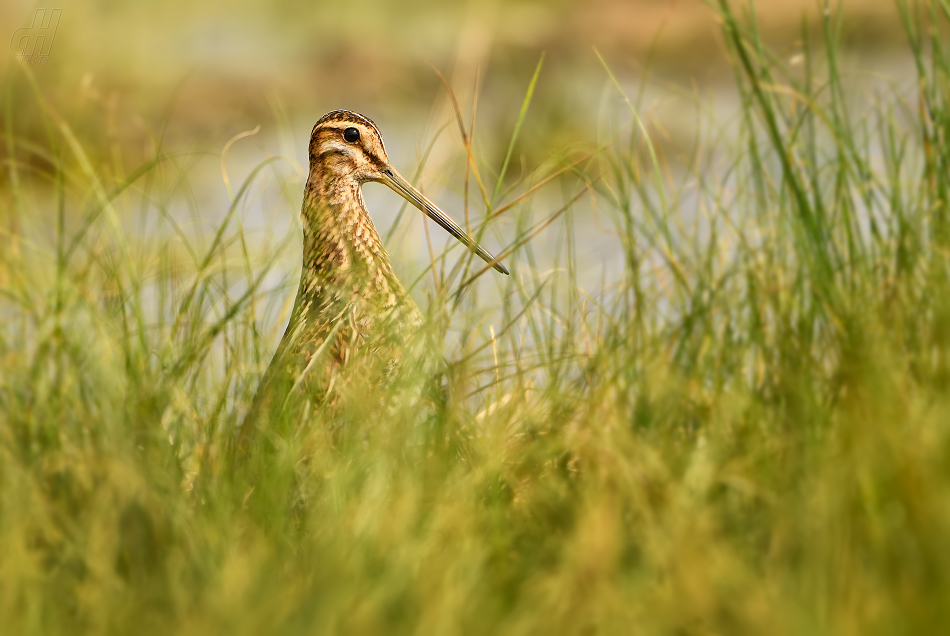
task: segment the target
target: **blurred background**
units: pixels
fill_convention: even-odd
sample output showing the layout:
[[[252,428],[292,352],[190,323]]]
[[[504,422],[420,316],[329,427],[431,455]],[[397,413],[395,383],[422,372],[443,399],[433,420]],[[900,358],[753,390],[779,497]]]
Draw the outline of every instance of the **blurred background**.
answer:
[[[515,117],[528,80],[543,51],[547,56],[531,128],[588,139],[584,132],[605,77],[593,50],[596,46],[619,75],[630,76],[649,70],[653,80],[703,86],[722,80],[726,69],[719,27],[712,11],[703,0],[582,0],[441,2],[436,0],[319,2],[285,0],[263,3],[200,0],[126,3],[107,0],[66,2],[55,5],[63,9],[48,64],[34,66],[37,81],[64,112],[102,107],[116,109],[116,135],[135,138],[142,123],[153,125],[168,112],[171,133],[230,134],[234,128],[264,121],[272,111],[274,93],[281,97],[292,117],[312,122],[331,108],[348,107],[387,122],[426,124],[444,89],[429,63],[448,75],[463,104],[470,101],[477,68],[481,77],[481,109],[490,124],[503,126]],[[892,0],[843,0],[843,41],[863,55],[886,60],[904,40]],[[761,28],[776,48],[795,54],[803,22],[817,26],[822,0],[761,0],[754,4]],[[38,3],[10,0],[0,5],[0,18],[9,38],[17,27],[30,26]],[[0,70],[8,77],[17,61],[11,55],[3,55]]]
[[[595,148],[609,136],[610,121],[621,119],[630,130],[629,112],[598,57],[599,53],[638,108],[667,164],[675,166],[676,152],[691,153],[704,122],[717,133],[705,145],[728,143],[729,122],[741,111],[715,12],[703,0],[406,1],[351,0],[344,2],[174,0],[129,3],[99,0],[64,3],[48,60],[23,72],[13,54],[0,56],[10,120],[20,138],[46,139],[49,125],[35,95],[68,123],[98,169],[117,178],[155,155],[157,148],[201,150],[208,158],[189,167],[190,196],[209,225],[219,221],[229,205],[228,179],[236,187],[264,157],[280,154],[290,160],[275,169],[279,181],[262,188],[243,215],[244,226],[278,236],[294,231],[306,167],[306,145],[313,122],[330,109],[345,108],[365,113],[381,127],[393,163],[457,218],[461,218],[464,152],[447,93],[433,66],[446,75],[468,119],[477,92],[476,152],[490,183],[497,177],[532,75],[544,55],[543,66],[506,175],[506,184],[528,183],[568,156]],[[861,83],[912,79],[912,65],[892,0],[843,0],[842,40],[847,52],[841,66],[851,71],[857,99],[867,98]],[[801,58],[803,26],[820,39],[820,0],[765,0],[754,3],[760,27],[770,44],[793,65]],[[415,278],[428,262],[421,220],[414,215],[400,232],[393,228],[402,201],[382,187],[367,187],[364,195],[402,277]],[[609,240],[591,224],[582,223],[578,236],[580,263],[591,262],[590,285],[603,270]],[[0,20],[8,35],[32,23],[37,3],[14,0],[0,4]],[[485,244],[494,251],[511,239],[515,221],[500,219]],[[540,193],[534,207],[548,213],[563,202],[564,192]],[[292,247],[285,256],[289,282],[300,253]],[[226,161],[218,161],[227,141],[249,131],[229,147]],[[50,228],[39,210],[37,233]]]

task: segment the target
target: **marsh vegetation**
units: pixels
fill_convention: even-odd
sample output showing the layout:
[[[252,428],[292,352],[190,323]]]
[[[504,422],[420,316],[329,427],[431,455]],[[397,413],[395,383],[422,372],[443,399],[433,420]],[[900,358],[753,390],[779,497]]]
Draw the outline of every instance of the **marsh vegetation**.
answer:
[[[102,633],[353,633],[941,634],[950,619],[950,47],[946,38],[948,3],[896,3],[914,76],[892,78],[869,94],[855,94],[840,62],[841,13],[803,24],[795,57],[765,44],[752,14],[734,13],[725,0],[716,5],[737,101],[732,118],[708,117],[697,97],[697,129],[688,144],[670,143],[615,64],[599,59],[603,97],[591,115],[590,137],[523,157],[522,140],[543,138],[546,108],[536,100],[550,59],[524,71],[508,124],[478,129],[478,104],[461,99],[419,144],[416,177],[440,138],[451,140],[442,206],[504,257],[512,277],[493,276],[413,214],[392,213],[380,227],[393,254],[416,254],[396,270],[430,318],[436,346],[418,397],[389,396],[383,412],[374,396],[335,416],[342,428],[330,436],[319,409],[260,442],[268,451],[236,459],[232,442],[286,322],[299,264],[300,161],[264,147],[248,165],[233,162],[244,137],[201,143],[144,134],[136,153],[109,131],[109,108],[75,123],[31,71],[6,78],[0,244],[0,620],[7,634]],[[292,130],[277,96],[265,126],[280,145]],[[212,173],[219,198],[206,197]]]

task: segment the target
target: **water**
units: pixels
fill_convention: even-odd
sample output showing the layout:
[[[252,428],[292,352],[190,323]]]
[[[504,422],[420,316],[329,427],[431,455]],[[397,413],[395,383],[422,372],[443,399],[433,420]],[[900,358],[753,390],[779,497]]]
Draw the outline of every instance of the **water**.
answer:
[[[711,193],[700,188],[698,178],[681,159],[698,146],[711,181],[728,200],[740,186],[725,173],[724,165],[742,149],[736,147],[741,103],[733,84],[724,78],[698,86],[620,74],[621,86],[646,123],[663,162],[663,181],[670,206],[668,220],[673,240],[706,242],[711,226]],[[258,268],[274,258],[274,266],[264,279],[261,288],[273,301],[263,313],[266,331],[280,334],[300,267],[299,211],[307,169],[307,144],[313,124],[322,113],[309,113],[290,122],[282,129],[267,121],[258,134],[238,140],[229,149],[226,166],[233,194],[265,157],[282,156],[286,159],[261,170],[240,202],[227,235],[233,239],[240,225]],[[519,255],[506,258],[505,263],[524,288],[568,267],[564,251],[565,232],[570,233],[576,247],[575,282],[595,300],[609,293],[624,269],[624,254],[615,223],[617,212],[601,191],[583,195],[567,214],[531,240],[532,263]],[[169,221],[152,208],[143,216],[141,196],[131,191],[115,206],[120,213],[118,230],[135,244],[161,239],[189,240],[200,255],[227,214],[232,199],[223,180],[220,157],[208,156],[195,159],[182,174],[166,171],[168,184],[182,178],[176,189],[154,189],[185,238],[178,239]],[[462,171],[464,152],[448,110],[436,108],[432,121],[402,121],[376,116],[394,166],[410,179],[414,176],[433,130],[445,120],[451,125],[438,139],[417,185],[448,214],[463,224]],[[366,204],[390,254],[396,274],[407,285],[423,307],[434,283],[425,272],[431,261],[423,214],[409,206],[400,218],[405,201],[381,184],[367,184],[363,191]],[[908,108],[914,108],[914,66],[909,55],[863,56],[842,60],[858,120],[875,107],[873,96],[905,97]],[[598,115],[599,129],[589,131],[588,148],[617,135],[622,144],[637,127],[626,103],[604,76],[590,73],[577,76],[564,98],[563,111]],[[545,219],[582,188],[579,181],[566,188],[557,181],[540,190],[522,205],[492,221],[480,242],[496,255],[516,239],[519,232]],[[49,246],[56,240],[47,211],[55,210],[51,197],[37,191],[37,224],[23,229],[27,236]],[[443,266],[449,271],[464,254],[464,249],[434,223],[428,225],[436,257],[451,248]],[[638,240],[645,271],[660,271],[666,268],[657,237],[643,236]],[[505,279],[489,271],[480,280],[479,294],[490,304],[500,299]],[[476,186],[470,185],[471,219],[476,222],[485,214]],[[229,295],[235,299],[247,289],[247,280],[232,279]],[[492,130],[490,108],[486,105],[478,130]],[[871,143],[869,161],[874,168],[881,168],[877,144]],[[646,228],[651,226],[636,203],[633,214]],[[508,175],[517,175],[521,169],[517,151]],[[68,226],[75,230],[79,222],[74,213]],[[494,183],[483,166],[489,191]],[[643,153],[643,163],[649,173],[649,157]],[[238,264],[236,247],[232,246],[233,262]],[[533,124],[530,110],[526,130]]]

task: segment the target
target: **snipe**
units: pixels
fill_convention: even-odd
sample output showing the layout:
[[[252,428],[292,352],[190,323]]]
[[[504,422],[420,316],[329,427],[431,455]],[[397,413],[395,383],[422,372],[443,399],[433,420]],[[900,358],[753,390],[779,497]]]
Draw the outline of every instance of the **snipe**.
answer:
[[[347,110],[334,110],[319,119],[312,130],[309,146],[310,171],[305,189],[301,215],[303,231],[303,263],[298,291],[288,326],[258,390],[240,434],[239,447],[246,449],[255,431],[280,410],[294,392],[302,392],[315,404],[329,399],[342,369],[356,359],[380,363],[386,375],[397,363],[406,339],[423,321],[421,314],[392,270],[388,256],[362,199],[361,185],[370,181],[387,185],[506,276],[510,272],[394,169],[387,156],[380,131],[369,118]],[[350,368],[346,377],[374,377],[369,369]]]

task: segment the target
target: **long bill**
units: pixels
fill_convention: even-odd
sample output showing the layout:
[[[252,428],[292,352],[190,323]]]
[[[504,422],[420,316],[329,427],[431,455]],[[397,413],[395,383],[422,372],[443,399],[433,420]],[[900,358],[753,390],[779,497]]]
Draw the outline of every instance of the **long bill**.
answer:
[[[464,230],[433,203],[419,192],[394,169],[388,168],[383,171],[382,182],[396,192],[438,224],[482,259],[499,272],[509,276],[509,270],[487,251],[466,234]]]

